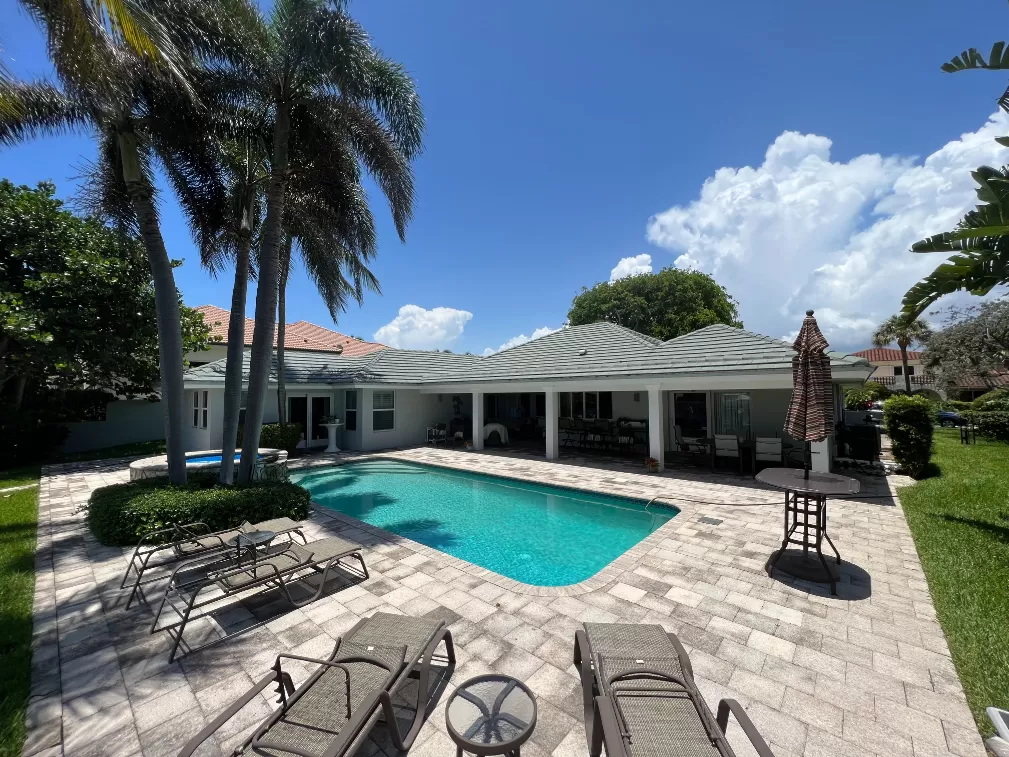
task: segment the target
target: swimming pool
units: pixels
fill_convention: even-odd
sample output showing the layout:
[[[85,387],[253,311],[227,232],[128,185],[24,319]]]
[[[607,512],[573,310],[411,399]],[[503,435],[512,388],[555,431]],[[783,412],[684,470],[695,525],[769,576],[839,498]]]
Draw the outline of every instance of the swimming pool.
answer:
[[[411,539],[521,582],[542,586],[568,585],[586,580],[677,514],[676,509],[645,509],[646,502],[392,460],[372,460],[290,473],[291,480],[309,489],[315,503]]]
[[[186,458],[187,463],[220,463],[222,460],[222,454],[205,454],[203,455],[191,456]],[[241,453],[235,453],[234,460],[236,464],[240,461]],[[257,459],[262,459],[265,455],[259,454]]]

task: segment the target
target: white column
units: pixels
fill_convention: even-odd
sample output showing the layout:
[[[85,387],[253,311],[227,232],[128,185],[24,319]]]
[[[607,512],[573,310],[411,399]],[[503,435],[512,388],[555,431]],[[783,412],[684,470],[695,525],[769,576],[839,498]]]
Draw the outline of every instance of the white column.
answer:
[[[658,386],[647,386],[648,396],[649,430],[649,456],[657,460],[659,469],[664,469],[664,428],[663,393]]]
[[[559,412],[558,393],[549,386],[545,393],[545,411],[546,415],[545,424],[545,443],[546,459],[553,460],[559,458],[559,445],[558,418]]]
[[[484,423],[484,392],[473,392],[472,395],[473,406],[472,410],[473,432],[473,450],[481,450],[484,448],[484,439],[483,435]]]

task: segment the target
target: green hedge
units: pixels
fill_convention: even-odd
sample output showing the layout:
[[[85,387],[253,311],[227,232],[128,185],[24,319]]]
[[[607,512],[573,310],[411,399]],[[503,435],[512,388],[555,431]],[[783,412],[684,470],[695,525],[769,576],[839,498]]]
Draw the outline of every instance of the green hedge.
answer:
[[[968,401],[952,400],[944,400],[939,403],[940,409],[954,411],[963,413],[972,409],[972,403]]]
[[[226,487],[218,484],[215,477],[192,478],[185,487],[170,486],[165,478],[151,479],[104,487],[93,491],[87,507],[87,522],[93,534],[102,544],[118,546],[134,546],[145,532],[177,523],[205,522],[212,531],[235,527],[246,520],[252,523],[283,516],[300,521],[309,515],[310,494],[307,490],[289,482],[266,481]]]
[[[903,470],[916,479],[925,471],[930,461],[932,450],[934,414],[933,403],[922,396],[896,395],[887,400],[884,405],[884,422],[887,434],[891,441],[894,457]]]
[[[259,448],[285,449],[289,455],[293,455],[301,438],[303,429],[300,423],[289,423],[283,426],[278,423],[262,425]],[[237,448],[241,450],[244,427],[240,426],[238,431]]]
[[[991,411],[972,411],[964,414],[965,419],[976,426],[978,433],[987,438],[1002,441],[1009,441],[1009,411],[1003,410],[993,410]]]
[[[845,396],[845,407],[849,410],[861,410],[868,409],[874,401],[885,400],[893,393],[879,382],[871,381],[867,381],[864,385],[856,389],[849,391]]]
[[[978,411],[991,411],[996,410],[1009,411],[1009,389],[997,389],[986,393],[977,398],[970,404],[972,409]]]

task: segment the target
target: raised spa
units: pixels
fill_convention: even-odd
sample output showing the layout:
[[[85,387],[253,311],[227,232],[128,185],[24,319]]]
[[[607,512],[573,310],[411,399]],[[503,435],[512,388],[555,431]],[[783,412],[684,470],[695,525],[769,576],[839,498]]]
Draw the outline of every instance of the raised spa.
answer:
[[[258,457],[252,476],[252,480],[283,480],[287,478],[287,462],[288,454],[285,450],[266,448],[259,448]],[[136,480],[167,476],[168,467],[166,454],[137,460],[130,464],[130,480]],[[222,459],[221,450],[204,450],[186,453],[186,466],[188,472],[211,473],[219,472]],[[235,460],[236,466],[241,456],[236,453]]]

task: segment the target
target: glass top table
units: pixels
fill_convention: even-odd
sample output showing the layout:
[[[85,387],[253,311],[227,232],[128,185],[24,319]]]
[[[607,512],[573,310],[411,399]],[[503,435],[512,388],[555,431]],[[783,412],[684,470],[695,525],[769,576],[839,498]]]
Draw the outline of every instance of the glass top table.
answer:
[[[268,546],[276,536],[276,532],[265,530],[258,530],[238,534],[227,540],[227,544],[236,548],[236,565],[241,566],[243,553],[248,554],[254,567],[257,561],[259,548]]]
[[[535,726],[537,710],[535,698],[526,685],[517,679],[498,674],[476,676],[460,684],[448,700],[446,707],[446,718],[449,735],[457,746],[457,757],[467,752],[477,755],[509,755],[515,757],[520,756],[520,746],[529,739]]]
[[[775,568],[794,577],[813,582],[823,582],[824,573],[834,596],[837,592],[836,586],[839,576],[837,568],[828,564],[822,553],[822,543],[825,539],[835,554],[837,566],[841,564],[840,554],[827,533],[827,496],[846,496],[860,492],[860,483],[855,479],[835,474],[791,468],[767,468],[756,475],[755,480],[785,491],[784,535],[780,549],[773,553],[764,568],[770,577]],[[788,550],[789,544],[800,545],[802,550]]]

